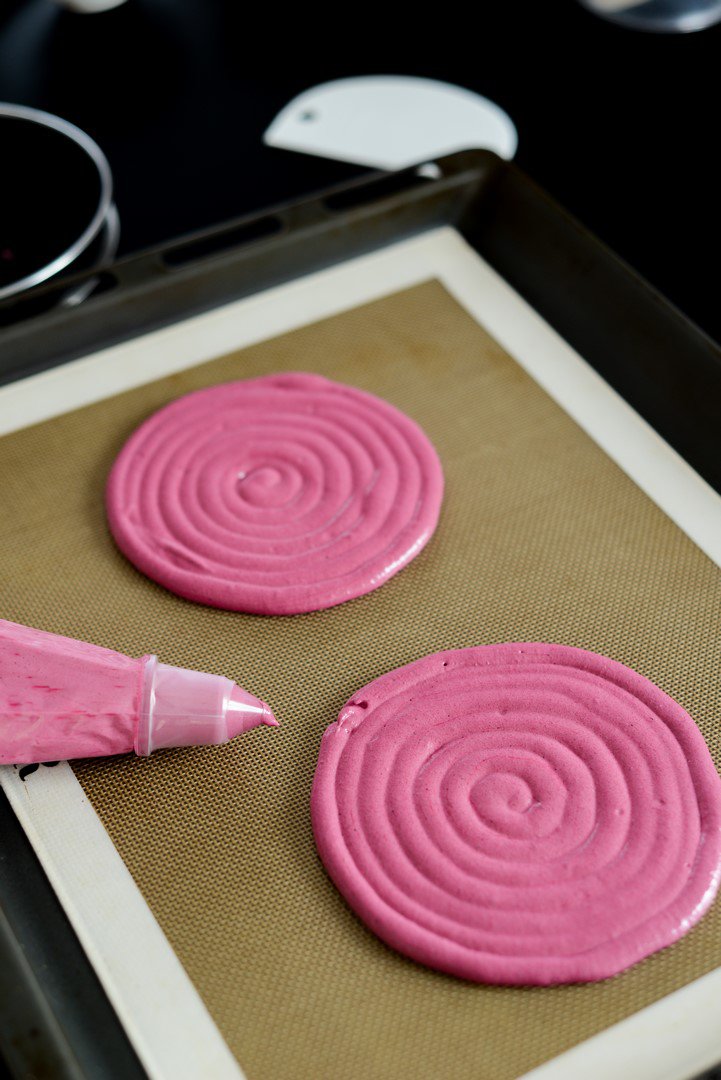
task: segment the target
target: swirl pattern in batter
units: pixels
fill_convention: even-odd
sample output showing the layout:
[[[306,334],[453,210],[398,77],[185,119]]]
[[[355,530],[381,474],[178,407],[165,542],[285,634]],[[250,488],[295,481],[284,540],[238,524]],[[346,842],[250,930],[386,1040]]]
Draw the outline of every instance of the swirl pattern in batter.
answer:
[[[381,677],[358,692],[324,734],[312,792],[312,819],[317,848],[330,876],[358,916],[387,944],[419,962],[466,979],[497,984],[543,985],[596,980],[612,976],[685,934],[712,904],[721,873],[721,783],[701,733],[685,711],[650,681],[620,663],[588,651],[559,645],[519,643],[476,647],[433,654]]]
[[[110,527],[119,548],[143,573],[181,596],[216,607],[263,614],[295,614],[329,607],[376,589],[411,561],[429,541],[438,520],[443,491],[443,475],[436,451],[420,428],[405,414],[373,395],[311,374],[291,373],[223,384],[188,394],[155,413],[131,436],[115,462],[107,487],[107,508]]]

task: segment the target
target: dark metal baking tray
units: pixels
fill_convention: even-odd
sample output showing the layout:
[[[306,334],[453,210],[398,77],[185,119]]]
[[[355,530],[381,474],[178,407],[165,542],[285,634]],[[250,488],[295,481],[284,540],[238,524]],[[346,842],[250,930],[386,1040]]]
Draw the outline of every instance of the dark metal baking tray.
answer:
[[[0,309],[0,382],[8,382],[197,313],[442,225],[452,226],[715,488],[721,492],[721,349],[589,233],[512,164],[476,150],[438,160],[435,179],[412,168],[396,174],[380,174],[182,240],[121,261],[102,274],[96,293],[78,309],[52,305],[71,285],[93,275],[78,275]],[[5,797],[0,792],[0,1046],[16,1076],[43,1075],[60,1078],[139,1077],[143,1071]]]

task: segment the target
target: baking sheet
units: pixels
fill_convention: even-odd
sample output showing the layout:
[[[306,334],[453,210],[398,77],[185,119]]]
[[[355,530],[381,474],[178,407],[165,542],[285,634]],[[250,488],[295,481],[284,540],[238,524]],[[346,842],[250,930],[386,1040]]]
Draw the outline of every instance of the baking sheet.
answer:
[[[712,555],[720,534],[719,500],[448,230],[264,298],[194,321],[175,356],[171,330],[107,355],[68,366],[62,387],[75,403],[183,366],[187,370],[1,440],[0,462],[9,511],[0,529],[8,578],[3,584],[3,615],[135,653],[153,650],[169,662],[224,672],[265,695],[285,724],[278,736],[256,732],[227,747],[80,765],[75,774],[229,1046],[251,1077],[433,1075],[512,1077],[539,1064],[721,964],[721,915],[717,907],[686,940],[616,979],[594,987],[516,990],[470,986],[424,970],[386,950],[349,914],[315,858],[306,801],[320,734],[355,688],[383,671],[437,648],[513,639],[557,640],[607,652],[655,680],[692,712],[717,753],[721,572],[448,293],[453,291],[680,522],[688,518],[697,541]],[[381,394],[419,420],[439,448],[448,479],[446,502],[438,535],[424,554],[380,591],[334,610],[300,618],[267,620],[203,609],[179,600],[143,579],[116,553],[103,524],[102,489],[107,469],[125,437],[150,411],[186,390],[227,379],[298,368],[315,370]],[[335,308],[350,310],[204,365],[188,366],[209,353],[328,314]],[[69,406],[18,385],[1,394],[5,422],[8,404],[38,410]],[[49,785],[40,769],[23,789]],[[17,776],[5,775],[22,811]],[[355,305],[383,292],[394,294],[361,307]],[[56,878],[68,878],[73,869],[56,867]],[[37,378],[48,390],[54,373]],[[52,784],[66,783],[55,769]]]

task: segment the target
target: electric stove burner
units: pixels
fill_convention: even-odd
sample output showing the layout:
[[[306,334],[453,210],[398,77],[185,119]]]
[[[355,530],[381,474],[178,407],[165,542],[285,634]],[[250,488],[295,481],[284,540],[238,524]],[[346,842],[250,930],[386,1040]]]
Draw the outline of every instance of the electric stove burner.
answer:
[[[15,105],[0,104],[0,139],[3,149],[3,165],[0,175],[0,300],[20,297],[37,286],[54,280],[62,274],[101,267],[111,261],[116,251],[119,235],[119,219],[112,198],[112,178],[108,162],[97,144],[79,128],[51,114]],[[92,279],[55,296],[66,304],[78,303],[91,293],[95,283]]]

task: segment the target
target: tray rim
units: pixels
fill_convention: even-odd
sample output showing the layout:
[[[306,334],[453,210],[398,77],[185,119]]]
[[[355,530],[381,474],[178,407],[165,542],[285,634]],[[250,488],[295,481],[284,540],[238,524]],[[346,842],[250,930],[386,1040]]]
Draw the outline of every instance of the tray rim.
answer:
[[[693,338],[693,327],[691,327],[691,335]],[[468,239],[468,230],[466,230],[466,239]],[[457,224],[457,221],[454,220],[453,219],[452,224]],[[1,895],[1,878],[0,880],[0,897]],[[716,350],[714,349],[716,348],[711,346],[711,351]],[[353,185],[350,187],[357,187],[361,185],[359,185]],[[17,383],[18,388],[20,385],[21,387],[21,383]],[[335,221],[335,222],[336,227],[338,223],[339,222]],[[542,1066],[539,1068],[546,1068],[546,1066]],[[477,198],[478,192],[478,191],[475,192]],[[419,231],[418,229],[414,229],[413,231]],[[486,175],[485,177],[485,181],[487,179]],[[652,294],[650,295],[655,296],[655,294]],[[568,1053],[572,1053],[572,1051],[571,1051]],[[366,209],[367,211],[367,207],[366,205]],[[473,202],[473,200],[470,201]],[[680,993],[680,991],[677,992]],[[651,1007],[649,1008],[654,1008],[652,1007]],[[622,1023],[627,1023],[625,1022],[624,1022]],[[558,1061],[558,1059],[555,1060]]]

